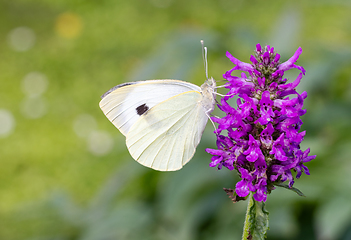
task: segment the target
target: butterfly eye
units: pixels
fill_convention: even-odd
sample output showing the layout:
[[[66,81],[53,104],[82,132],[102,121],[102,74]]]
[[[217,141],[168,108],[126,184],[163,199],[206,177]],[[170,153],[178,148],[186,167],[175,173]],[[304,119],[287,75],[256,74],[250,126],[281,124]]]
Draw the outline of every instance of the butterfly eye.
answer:
[[[141,116],[142,115],[147,111],[148,111],[149,107],[145,104],[143,104],[141,105],[136,108],[137,114]]]

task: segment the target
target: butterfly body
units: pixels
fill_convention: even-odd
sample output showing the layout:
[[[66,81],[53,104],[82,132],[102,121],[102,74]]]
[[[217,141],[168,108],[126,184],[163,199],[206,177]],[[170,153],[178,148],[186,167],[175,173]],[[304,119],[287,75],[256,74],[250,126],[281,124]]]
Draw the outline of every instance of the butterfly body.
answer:
[[[200,140],[208,119],[209,114],[213,111],[215,103],[215,94],[216,84],[213,78],[209,78],[201,87],[190,83],[178,80],[151,80],[126,83],[118,85],[106,92],[102,97],[100,103],[100,107],[109,120],[126,136],[126,145],[132,157],[137,161],[143,165],[161,171],[174,171],[179,169],[191,159]]]

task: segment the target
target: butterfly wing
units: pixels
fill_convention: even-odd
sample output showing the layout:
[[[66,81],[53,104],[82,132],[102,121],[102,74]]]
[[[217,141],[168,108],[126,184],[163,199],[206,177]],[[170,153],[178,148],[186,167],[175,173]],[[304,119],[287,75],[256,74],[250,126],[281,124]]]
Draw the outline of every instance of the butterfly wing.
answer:
[[[131,127],[126,137],[126,141],[128,149],[133,158],[141,164],[154,169],[162,171],[174,171],[179,169],[191,159],[200,140],[208,119],[202,104],[203,97],[199,91],[188,91],[179,94],[167,99],[151,108],[136,121]]]
[[[120,130],[123,135],[127,135],[130,129],[141,116],[156,105],[174,96],[185,92],[194,90],[197,91],[201,91],[200,87],[190,83],[177,80],[149,80],[147,81],[142,81],[126,83],[116,86],[108,91],[103,95],[99,105],[102,110],[109,120]]]

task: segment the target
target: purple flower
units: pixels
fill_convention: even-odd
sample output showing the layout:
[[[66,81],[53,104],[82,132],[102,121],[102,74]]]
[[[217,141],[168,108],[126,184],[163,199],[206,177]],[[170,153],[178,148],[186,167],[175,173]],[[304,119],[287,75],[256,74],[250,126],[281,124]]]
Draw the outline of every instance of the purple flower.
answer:
[[[298,158],[296,166],[294,168],[297,172],[296,178],[300,178],[302,171],[303,171],[308,175],[310,175],[309,171],[307,167],[303,165],[303,163],[308,162],[312,160],[316,157],[316,155],[310,156],[307,155],[310,153],[310,149],[309,148],[303,152],[301,150],[297,150],[297,152],[295,153],[297,160]]]
[[[314,159],[315,155],[309,157],[310,149],[304,151],[300,150],[300,143],[303,141],[306,131],[299,132],[302,124],[300,117],[306,113],[302,106],[307,96],[306,91],[300,94],[295,90],[305,73],[304,68],[295,64],[302,52],[300,47],[287,62],[279,63],[281,56],[275,52],[273,47],[267,46],[263,48],[257,43],[255,53],[250,58],[251,64],[242,62],[234,57],[228,51],[225,55],[235,64],[234,68],[226,72],[223,76],[228,82],[225,86],[229,91],[218,105],[219,109],[224,112],[225,116],[221,118],[213,117],[212,120],[218,124],[217,135],[217,149],[207,149],[206,151],[212,155],[210,166],[220,169],[224,166],[230,170],[236,169],[240,175],[241,179],[236,185],[236,192],[239,197],[245,197],[252,191],[255,201],[266,201],[267,195],[274,189],[274,185],[287,181],[290,188],[294,185],[294,177],[292,172],[296,172],[296,179],[300,177],[303,172],[309,175],[309,170],[304,164]],[[283,78],[284,72],[293,68],[302,71],[293,82],[287,84],[287,79]],[[231,106],[227,101],[235,95],[238,96],[237,107]],[[244,71],[238,76],[232,75],[235,70]]]
[[[249,148],[245,151],[242,153],[248,156],[245,158],[250,162],[255,162],[258,158],[258,157],[262,155],[262,152],[260,148],[260,144],[258,140],[255,140],[255,139],[250,133],[249,138],[249,143],[248,141]]]
[[[234,146],[233,142],[228,138],[221,135],[220,134],[217,140],[217,144],[218,150],[214,149],[206,149],[206,151],[212,155],[213,155],[210,165],[212,167],[218,166],[218,169],[221,169],[223,165],[224,166],[228,168],[230,170],[234,170],[234,162],[236,158],[235,151],[229,151],[236,148],[238,146]]]
[[[243,168],[239,168],[239,171],[241,175],[242,179],[242,180],[237,183],[236,186],[236,193],[237,193],[239,197],[246,197],[249,193],[250,191],[254,191],[257,189],[253,186],[252,182],[254,179],[254,178],[247,170]]]
[[[268,123],[267,127],[261,132],[261,134],[260,139],[262,144],[265,149],[271,149],[272,147],[273,140],[272,135],[274,131],[274,129],[271,123]]]
[[[272,149],[269,153],[274,155],[275,158],[280,161],[284,161],[288,159],[287,158],[285,155],[284,149],[284,133],[282,133],[278,139],[274,141]]]
[[[267,198],[266,191],[267,180],[265,178],[261,178],[258,184],[259,188],[258,186],[256,193],[253,196],[256,201],[263,201],[265,202]]]
[[[260,109],[261,116],[255,123],[259,122],[261,125],[265,125],[272,121],[274,116],[273,107],[273,102],[270,98],[270,92],[268,91],[266,91],[262,93],[262,97],[259,103],[260,103],[261,108]]]

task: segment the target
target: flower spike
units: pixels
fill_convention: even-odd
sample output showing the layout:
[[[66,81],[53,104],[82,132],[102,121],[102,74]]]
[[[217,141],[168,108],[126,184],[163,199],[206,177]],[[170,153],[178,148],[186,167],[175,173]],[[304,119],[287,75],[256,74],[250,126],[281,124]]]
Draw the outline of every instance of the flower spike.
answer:
[[[292,57],[284,63],[279,62],[281,56],[275,52],[273,47],[269,46],[263,47],[257,43],[255,52],[250,58],[251,64],[242,62],[227,52],[226,56],[235,64],[234,68],[226,72],[223,76],[228,82],[225,87],[229,90],[218,106],[226,115],[222,118],[213,118],[214,122],[218,123],[217,136],[217,149],[207,149],[206,151],[212,155],[210,166],[220,169],[224,167],[230,170],[236,169],[242,178],[236,185],[235,193],[240,197],[246,197],[251,191],[255,201],[265,202],[269,193],[274,189],[274,185],[278,186],[288,180],[288,187],[293,189],[294,179],[292,172],[296,172],[296,179],[300,178],[302,172],[309,175],[309,170],[304,164],[314,159],[315,155],[309,156],[310,148],[304,151],[300,150],[300,143],[303,141],[306,131],[299,132],[302,122],[300,118],[307,111],[302,109],[304,100],[307,96],[306,92],[299,94],[296,89],[305,73],[305,69],[295,64],[303,51],[299,47]],[[293,82],[287,84],[287,79],[283,78],[284,72],[296,67],[301,72]],[[230,105],[227,101],[235,95],[238,96],[237,108]],[[239,77],[232,75],[235,70],[245,71]],[[227,132],[224,136],[221,132]],[[288,97],[293,94],[293,98]]]

